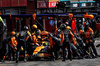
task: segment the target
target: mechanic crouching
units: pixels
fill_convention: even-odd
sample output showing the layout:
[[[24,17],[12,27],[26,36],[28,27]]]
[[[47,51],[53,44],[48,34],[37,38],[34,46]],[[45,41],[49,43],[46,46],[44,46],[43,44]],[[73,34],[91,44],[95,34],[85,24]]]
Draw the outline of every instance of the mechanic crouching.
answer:
[[[58,60],[59,52],[60,48],[61,36],[61,32],[60,34],[61,30],[59,29],[58,28],[57,33],[54,37],[52,34],[49,34],[52,39],[53,40],[51,40],[53,44],[51,45],[53,46],[51,51],[52,51],[51,55],[52,55],[53,60]]]
[[[91,55],[93,56],[91,57],[98,57],[98,54],[94,45],[94,41],[93,36],[94,32],[93,31],[89,26],[89,25],[88,21],[85,25],[85,27],[84,32],[85,30],[84,35],[84,41],[86,44],[86,49],[90,47],[91,46],[93,51],[95,55],[96,56]]]

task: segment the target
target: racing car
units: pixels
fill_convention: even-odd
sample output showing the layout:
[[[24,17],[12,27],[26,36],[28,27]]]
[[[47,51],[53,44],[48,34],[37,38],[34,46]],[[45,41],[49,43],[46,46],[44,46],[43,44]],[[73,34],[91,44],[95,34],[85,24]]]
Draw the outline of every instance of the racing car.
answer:
[[[45,59],[50,59],[51,57],[51,52],[50,45],[50,41],[47,39],[49,39],[49,35],[48,37],[49,33],[46,31],[42,31],[41,34],[41,39],[38,39],[39,43],[39,47],[38,45],[33,52],[33,56],[32,54],[31,59],[35,60],[33,59],[37,60],[42,58]]]

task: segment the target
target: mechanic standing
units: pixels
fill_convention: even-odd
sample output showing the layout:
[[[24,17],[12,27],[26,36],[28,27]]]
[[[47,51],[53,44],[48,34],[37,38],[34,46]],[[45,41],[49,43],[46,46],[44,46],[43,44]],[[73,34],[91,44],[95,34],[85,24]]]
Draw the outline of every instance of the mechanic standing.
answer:
[[[26,44],[27,39],[26,39],[29,35],[30,39],[31,37],[32,39],[31,34],[28,30],[28,27],[26,26],[24,26],[24,31],[22,31],[19,33],[18,40],[17,50],[17,54],[16,57],[17,55],[16,59],[16,63],[18,63],[20,55],[20,50],[22,45],[23,46],[24,52],[24,62],[28,61],[26,60],[26,56],[25,56],[27,52],[26,47],[27,42]]]
[[[65,61],[66,59],[66,47],[68,47],[68,57],[71,61],[72,60],[71,53],[71,49],[70,42],[71,34],[69,30],[66,30],[66,25],[65,24],[61,24],[60,28],[61,28],[62,33],[61,34],[62,37],[61,42],[64,42],[62,44],[63,56],[63,60],[61,61]]]

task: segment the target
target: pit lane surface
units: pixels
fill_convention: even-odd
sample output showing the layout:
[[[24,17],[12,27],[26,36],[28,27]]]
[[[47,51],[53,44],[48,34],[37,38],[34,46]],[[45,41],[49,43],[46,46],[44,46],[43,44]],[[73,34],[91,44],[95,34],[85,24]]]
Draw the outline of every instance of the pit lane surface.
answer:
[[[6,61],[2,63],[3,62],[0,62],[0,66],[100,66],[100,57],[99,58],[89,59],[74,59],[72,60],[73,61],[67,60],[64,62],[63,63],[61,59],[54,61],[30,61],[26,62],[20,61],[19,63],[15,63],[15,61]],[[95,42],[95,46],[99,44],[100,44],[100,40],[96,40]],[[98,54],[100,55],[100,47],[96,47]]]

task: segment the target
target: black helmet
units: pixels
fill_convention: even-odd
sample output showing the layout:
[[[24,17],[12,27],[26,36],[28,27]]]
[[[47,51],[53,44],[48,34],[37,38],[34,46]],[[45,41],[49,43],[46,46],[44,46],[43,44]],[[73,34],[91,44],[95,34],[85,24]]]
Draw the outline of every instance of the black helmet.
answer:
[[[60,38],[60,34],[57,34],[56,37],[59,38]]]
[[[57,32],[60,33],[61,31],[61,29],[58,29]]]
[[[24,26],[24,30],[28,30],[28,27],[26,26]]]
[[[85,26],[89,26],[89,25],[88,21]]]
[[[66,29],[66,24],[61,24],[60,29],[61,27],[61,31],[62,30]]]
[[[85,28],[88,29],[89,25],[88,21],[85,25]]]

